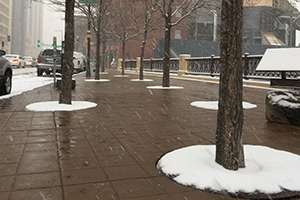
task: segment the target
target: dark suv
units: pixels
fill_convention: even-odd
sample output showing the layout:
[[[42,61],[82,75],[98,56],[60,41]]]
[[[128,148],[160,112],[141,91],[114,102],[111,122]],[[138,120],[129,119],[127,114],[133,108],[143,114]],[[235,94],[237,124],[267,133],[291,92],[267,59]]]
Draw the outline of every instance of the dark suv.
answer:
[[[5,58],[3,57],[6,53],[6,51],[0,49],[0,95],[8,94],[11,92],[12,84],[12,68],[9,61]]]
[[[53,56],[54,50],[51,48],[44,48],[40,53],[37,59],[37,65],[36,63],[37,71],[37,76],[42,76],[42,75],[44,72],[49,75],[52,71],[53,73],[54,61]],[[56,72],[61,73],[61,50],[57,50],[56,55],[57,55],[56,66]]]

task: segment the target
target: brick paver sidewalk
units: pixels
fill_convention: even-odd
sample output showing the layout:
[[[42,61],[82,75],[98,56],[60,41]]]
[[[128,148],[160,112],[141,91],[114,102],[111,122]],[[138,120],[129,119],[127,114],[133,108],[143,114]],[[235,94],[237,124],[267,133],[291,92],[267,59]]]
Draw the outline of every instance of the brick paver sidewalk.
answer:
[[[86,82],[84,73],[76,77],[77,85],[73,93],[73,100],[96,102],[98,106],[90,109],[68,112],[32,112],[25,109],[26,105],[36,102],[58,100],[59,92],[50,85],[39,88],[8,99],[0,100],[0,200],[111,200],[115,199],[138,200],[211,200],[232,199],[195,190],[177,184],[160,175],[156,169],[155,164],[159,157],[168,152],[181,147],[199,144],[214,144],[217,115],[217,111],[191,107],[190,102],[203,100],[207,101],[218,100],[218,84],[187,80],[171,79],[171,85],[181,86],[185,89],[171,90],[148,90],[147,86],[161,84],[161,77],[155,76],[144,76],[154,82],[132,82],[131,78],[138,78],[138,74],[129,74],[131,77],[113,77],[117,70],[109,70],[109,75],[101,75],[101,78],[110,79],[110,82]],[[266,94],[268,90],[244,87],[244,100],[257,105],[257,109],[245,110],[244,133],[244,144],[263,145],[292,152],[300,155],[300,127],[267,123],[264,116],[264,103]]]

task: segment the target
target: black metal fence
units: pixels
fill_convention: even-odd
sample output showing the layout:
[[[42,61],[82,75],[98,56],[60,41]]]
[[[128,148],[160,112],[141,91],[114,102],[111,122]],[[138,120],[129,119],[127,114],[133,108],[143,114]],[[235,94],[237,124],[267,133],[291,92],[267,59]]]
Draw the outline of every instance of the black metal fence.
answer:
[[[256,71],[257,66],[262,58],[262,55],[253,55],[245,54],[242,56],[243,60],[243,76],[245,79],[252,78],[268,79],[273,78],[289,78],[293,79],[300,76],[300,72],[290,72],[268,71]],[[186,58],[186,61],[188,61],[188,65],[187,74],[198,75],[219,76],[220,72],[220,56],[211,55],[211,57],[204,57]],[[157,72],[163,72],[163,58],[159,59],[144,59],[144,71]],[[177,73],[179,66],[179,58],[170,58],[170,73]],[[125,70],[135,70],[136,66],[136,60],[125,60]]]
[[[163,58],[159,59],[145,59],[144,62],[144,71],[158,72],[162,72],[163,70]],[[177,72],[179,68],[179,59],[177,58],[171,58],[170,61],[170,72],[172,72],[177,73]],[[128,70],[135,70],[136,66],[136,60],[125,60],[125,69]]]

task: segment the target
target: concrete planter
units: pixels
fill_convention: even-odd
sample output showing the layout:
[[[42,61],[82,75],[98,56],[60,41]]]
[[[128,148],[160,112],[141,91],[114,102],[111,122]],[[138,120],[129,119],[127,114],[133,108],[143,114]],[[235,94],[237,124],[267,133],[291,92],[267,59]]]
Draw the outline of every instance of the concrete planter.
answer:
[[[267,94],[266,99],[266,110],[265,114],[267,121],[277,123],[287,124],[300,126],[300,91],[294,90],[290,90],[292,91],[272,91]]]

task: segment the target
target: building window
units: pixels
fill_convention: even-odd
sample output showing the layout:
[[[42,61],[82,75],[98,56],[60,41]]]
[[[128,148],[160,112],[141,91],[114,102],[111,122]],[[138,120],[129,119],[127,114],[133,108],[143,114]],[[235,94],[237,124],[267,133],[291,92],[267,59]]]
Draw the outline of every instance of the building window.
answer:
[[[175,30],[175,39],[181,39],[181,30]]]

